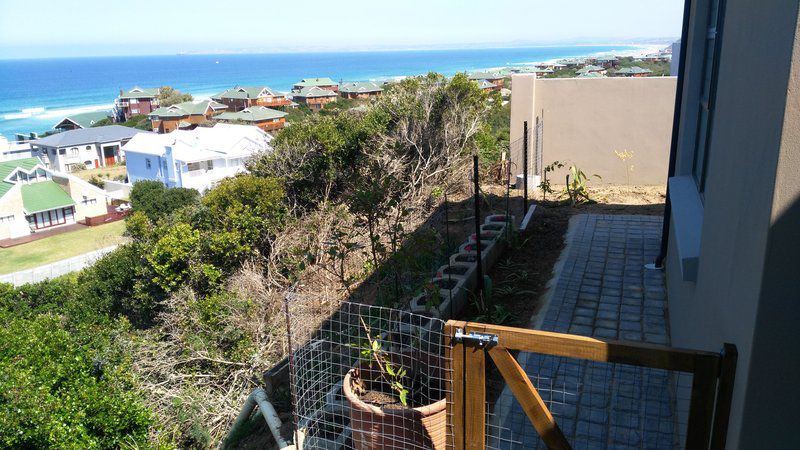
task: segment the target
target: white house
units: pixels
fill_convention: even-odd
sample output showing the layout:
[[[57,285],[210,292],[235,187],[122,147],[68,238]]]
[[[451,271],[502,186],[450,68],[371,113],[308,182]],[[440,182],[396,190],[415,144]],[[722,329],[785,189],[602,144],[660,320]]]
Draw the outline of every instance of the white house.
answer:
[[[63,172],[69,172],[89,168],[105,167],[124,161],[124,156],[119,149],[134,136],[141,133],[149,133],[145,131],[118,125],[104,126],[66,131],[31,141],[34,156],[39,156],[49,168]]]
[[[6,138],[0,135],[0,161],[12,160],[13,159],[28,158],[33,156],[30,142],[11,142]]]
[[[141,180],[159,180],[169,187],[193,188],[202,192],[212,187],[222,179],[244,171],[244,162],[258,152],[271,150],[272,136],[255,126],[226,124],[219,123],[210,128],[200,127],[193,130],[178,130],[165,134],[139,134],[122,147],[126,155],[126,163],[129,182],[134,183]]]
[[[99,216],[107,213],[107,205],[110,199],[103,190],[71,175],[48,170],[38,158],[23,158],[0,162],[0,239],[20,237],[42,230],[72,224],[83,220],[87,217]]]

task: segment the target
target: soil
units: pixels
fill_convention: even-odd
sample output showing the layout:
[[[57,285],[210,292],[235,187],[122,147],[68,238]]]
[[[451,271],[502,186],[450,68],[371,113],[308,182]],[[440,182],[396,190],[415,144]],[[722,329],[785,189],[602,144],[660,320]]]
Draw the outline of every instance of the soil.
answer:
[[[379,391],[373,390],[367,390],[365,394],[361,395],[359,398],[366,403],[382,408],[390,410],[398,410],[408,408],[402,404],[396,396]]]

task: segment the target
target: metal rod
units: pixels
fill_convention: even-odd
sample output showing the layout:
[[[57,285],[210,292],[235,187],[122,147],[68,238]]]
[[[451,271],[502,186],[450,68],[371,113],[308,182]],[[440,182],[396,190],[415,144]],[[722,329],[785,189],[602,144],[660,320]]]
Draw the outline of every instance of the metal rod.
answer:
[[[476,234],[476,246],[475,244],[476,252],[477,280],[477,294],[482,304],[484,290],[482,261],[481,254],[481,242],[480,223],[481,219],[480,212],[480,196],[479,173],[479,160],[477,155],[473,155],[473,170],[474,192],[474,214]]]
[[[524,189],[523,198],[523,207],[522,214],[525,214],[528,208],[528,141],[528,122],[524,120],[523,141],[523,191]]]

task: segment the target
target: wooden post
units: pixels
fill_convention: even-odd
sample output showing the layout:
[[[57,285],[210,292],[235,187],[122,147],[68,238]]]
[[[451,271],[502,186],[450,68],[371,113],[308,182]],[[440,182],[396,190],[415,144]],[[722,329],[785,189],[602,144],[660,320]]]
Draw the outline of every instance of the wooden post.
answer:
[[[717,376],[719,368],[719,356],[714,357],[696,357],[692,384],[690,408],[687,429],[685,448],[690,449],[708,449],[710,441]]]
[[[485,373],[485,349],[473,346],[466,346],[465,371],[465,381],[466,385],[465,392],[465,428],[466,434],[465,439],[466,449],[484,450],[486,441],[486,414],[485,403],[486,397],[485,390],[486,386]]]
[[[726,440],[731,406],[734,386],[736,368],[738,357],[738,351],[736,345],[725,343],[721,355],[719,382],[714,417],[711,440],[711,448],[717,450],[724,450],[726,445]]]
[[[465,347],[462,342],[457,342],[453,339],[456,329],[465,327],[465,323],[451,320],[444,325],[444,340],[449,344],[445,346],[445,372],[447,376],[446,394],[447,446],[447,450],[464,450],[465,429],[464,425],[465,409],[465,387],[464,370]]]

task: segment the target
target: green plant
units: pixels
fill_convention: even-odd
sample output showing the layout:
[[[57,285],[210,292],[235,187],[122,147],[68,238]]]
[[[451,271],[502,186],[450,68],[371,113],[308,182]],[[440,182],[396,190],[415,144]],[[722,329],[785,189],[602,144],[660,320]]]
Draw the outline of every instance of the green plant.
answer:
[[[622,151],[614,150],[615,155],[623,164],[625,168],[626,178],[626,184],[630,187],[630,175],[634,168],[634,165],[627,162],[634,157],[634,153],[626,149]]]
[[[371,368],[373,363],[377,365],[381,378],[391,390],[395,392],[403,406],[408,406],[409,390],[404,384],[407,374],[407,370],[401,366],[392,363],[390,356],[383,348],[380,339],[380,335],[372,336],[370,328],[361,316],[360,319],[361,323],[366,333],[367,341],[360,346],[360,353],[361,357],[364,361],[368,361]],[[362,384],[359,389],[362,393],[365,390]]]
[[[543,176],[541,181],[538,187],[542,192],[542,197],[543,201],[546,200],[546,195],[554,193],[549,179],[548,178],[548,173],[555,171],[556,169],[563,168],[564,164],[558,161],[554,161],[554,162],[544,168],[543,172]]]
[[[594,203],[590,196],[587,188],[587,184],[590,177],[585,174],[580,168],[573,164],[569,169],[569,173],[566,177],[566,186],[562,195],[568,195],[573,206],[579,203],[585,202]],[[592,177],[601,178],[599,175],[595,174]]]
[[[492,307],[487,309],[475,318],[476,321],[481,322],[499,325],[506,323],[511,319],[511,312],[503,305],[497,304]]]
[[[428,283],[423,287],[423,292],[425,295],[426,303],[425,301],[426,311],[438,308],[441,305],[442,301],[441,291],[440,291],[439,287],[432,283]]]

